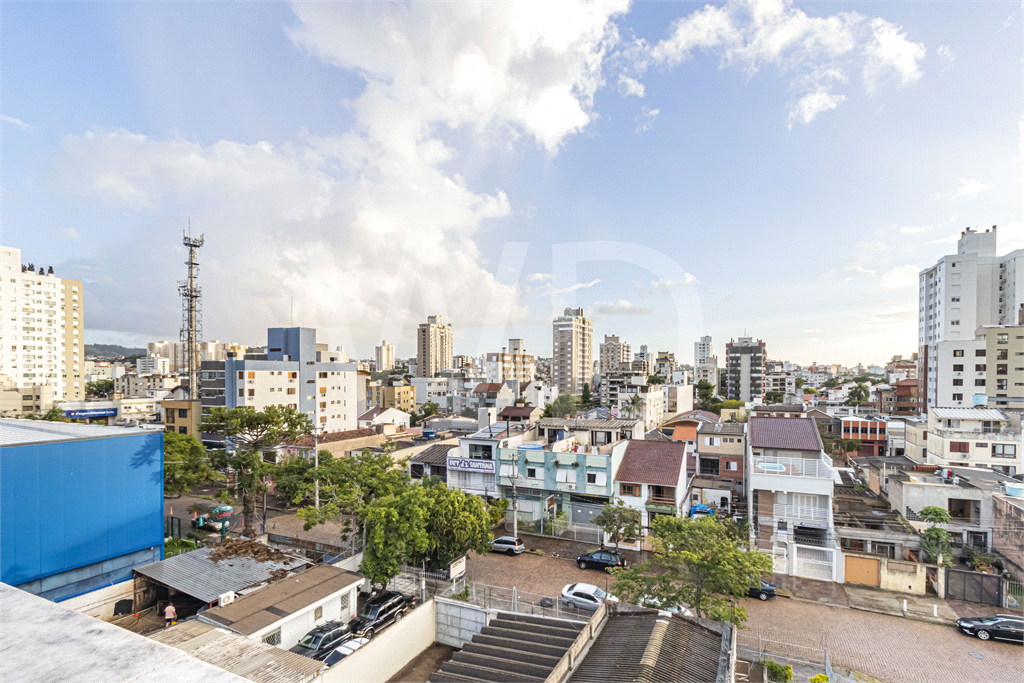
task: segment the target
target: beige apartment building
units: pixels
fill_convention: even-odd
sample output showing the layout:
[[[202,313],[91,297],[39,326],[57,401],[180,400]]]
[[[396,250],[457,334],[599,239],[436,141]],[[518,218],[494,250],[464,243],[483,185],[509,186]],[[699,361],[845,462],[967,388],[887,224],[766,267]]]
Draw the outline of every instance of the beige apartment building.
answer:
[[[975,339],[984,341],[986,363],[985,390],[988,407],[1003,409],[1024,409],[1024,325],[994,325],[978,327]]]
[[[84,357],[84,287],[81,281],[63,279],[54,275],[52,267],[45,268],[31,264],[22,264],[21,249],[0,246],[0,361],[0,374],[7,375],[18,389],[48,384],[54,387],[54,400],[82,400],[85,396]]]
[[[551,363],[551,382],[556,386],[559,393],[567,392],[576,395],[581,393],[584,382],[590,383],[592,375],[593,353],[593,328],[592,321],[584,317],[583,308],[566,308],[563,315],[553,319],[553,349]]]
[[[15,417],[27,415],[43,415],[53,407],[53,386],[49,384],[42,384],[19,388],[11,378],[0,374],[0,417]]]
[[[388,386],[379,381],[367,383],[366,400],[366,409],[377,407],[386,409],[393,408],[410,413],[414,412],[416,407],[416,391],[414,386],[406,385]]]
[[[393,345],[389,344],[387,340],[383,340],[381,345],[375,348],[375,371],[379,372],[392,370],[395,366],[394,349]]]
[[[424,377],[433,377],[440,371],[453,368],[453,332],[450,324],[444,325],[441,316],[429,316],[426,323],[420,323],[417,332],[417,376]]]
[[[535,360],[533,355],[526,354],[523,339],[510,339],[508,347],[503,348],[501,353],[486,353],[485,363],[486,379],[487,383],[500,383],[510,380],[518,381],[521,385],[533,381],[535,374]]]
[[[603,376],[612,373],[622,371],[630,371],[632,358],[631,347],[629,343],[622,343],[619,337],[614,335],[604,335],[604,341],[599,348],[599,364],[598,373]],[[625,362],[626,368],[622,367]]]

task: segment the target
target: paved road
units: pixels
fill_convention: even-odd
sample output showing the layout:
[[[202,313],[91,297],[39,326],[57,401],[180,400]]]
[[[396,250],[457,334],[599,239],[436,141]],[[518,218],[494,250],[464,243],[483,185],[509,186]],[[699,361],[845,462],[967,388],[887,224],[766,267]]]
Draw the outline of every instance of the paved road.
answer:
[[[891,683],[968,683],[1018,683],[1024,679],[1024,647],[1006,643],[984,642],[963,635],[951,627],[851,609],[778,598],[764,603],[754,600],[745,600],[749,619],[746,634],[794,644],[815,647],[827,646],[834,665],[859,671]],[[492,554],[469,557],[467,580],[520,589],[551,596],[558,595],[565,584],[580,581],[604,586],[610,583],[608,575],[594,570],[579,570],[571,559],[526,554],[516,557]]]

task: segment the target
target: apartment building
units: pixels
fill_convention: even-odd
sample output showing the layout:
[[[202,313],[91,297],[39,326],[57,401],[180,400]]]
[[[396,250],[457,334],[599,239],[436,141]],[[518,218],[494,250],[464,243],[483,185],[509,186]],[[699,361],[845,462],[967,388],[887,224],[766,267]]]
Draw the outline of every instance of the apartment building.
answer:
[[[429,378],[419,377],[412,377],[410,383],[414,390],[416,409],[420,409],[426,402],[433,402],[442,408],[446,406],[449,393],[449,386],[450,382],[449,377],[440,377]]]
[[[582,308],[565,308],[562,316],[556,317],[553,321],[553,349],[551,361],[551,383],[557,388],[559,393],[581,394],[584,383],[590,383],[592,375],[593,351],[593,328],[592,321],[586,318]]]
[[[905,359],[900,355],[894,355],[890,361],[885,365],[884,370],[888,382],[893,383],[906,379],[917,379],[918,353],[914,352],[910,359]]]
[[[488,353],[485,357],[485,367],[487,383],[501,383],[511,379],[524,384],[533,380],[536,373],[534,356],[525,353],[525,347],[522,339],[509,339],[509,347],[504,347],[500,353]]]
[[[679,367],[676,361],[674,354],[670,352],[658,352],[655,362],[652,369],[653,373],[649,371],[648,374],[654,374],[667,379],[672,377]]]
[[[1019,410],[1024,409],[1024,325],[999,325],[997,326],[980,326],[976,332],[976,340],[985,351],[985,392],[976,392],[973,401],[975,405],[987,404],[989,408],[1014,409]]]
[[[390,384],[381,381],[367,382],[366,397],[366,409],[377,408],[394,408],[409,413],[413,412],[416,406],[416,390],[413,386],[398,382]]]
[[[905,416],[918,416],[921,412],[922,406],[919,395],[919,383],[914,377],[897,381],[893,384],[877,387],[876,408],[882,415]]]
[[[394,346],[384,339],[380,346],[375,347],[375,370],[378,372],[393,370],[395,366]]]
[[[663,403],[663,410],[664,416],[671,417],[675,415],[693,410],[694,398],[694,385],[690,384],[668,384],[662,385]]]
[[[724,393],[726,387],[719,387],[720,381],[720,377],[717,357],[712,355],[705,357],[704,362],[696,366],[694,370],[694,384],[704,381],[716,387],[720,393]]]
[[[633,353],[633,360],[650,361],[654,360],[651,355],[649,351],[649,347],[646,345],[641,345],[639,352]]]
[[[182,382],[182,378],[175,375],[153,374],[143,375],[132,374],[114,378],[114,394],[118,395],[123,398],[154,398],[161,399]]]
[[[745,402],[765,403],[765,382],[766,344],[760,340],[755,341],[750,337],[742,337],[737,340],[731,340],[726,346],[726,366],[727,374],[725,396],[730,400],[741,400]]]
[[[694,369],[704,364],[708,358],[713,357],[713,345],[711,336],[702,336],[699,341],[694,343]]]
[[[959,391],[955,387],[965,385],[952,382],[950,357],[964,357],[965,352],[984,350],[975,343],[975,331],[980,327],[990,325],[1013,325],[1016,321],[1017,311],[1024,301],[1024,250],[1017,250],[1003,256],[997,256],[997,229],[980,232],[966,228],[957,244],[957,254],[941,257],[937,263],[919,274],[919,360],[918,377],[927,409],[935,406],[944,407],[969,406],[972,388],[982,388],[985,377],[961,376],[961,380],[975,380]],[[976,363],[961,361],[968,369]],[[952,350],[960,351],[960,356],[953,356]]]
[[[765,393],[774,392],[782,395],[782,402],[788,402],[795,401],[797,397],[796,377],[789,373],[780,371],[778,372],[770,372],[765,375]]]
[[[170,362],[167,372],[182,372],[187,371],[186,343],[182,342],[159,341],[147,343],[147,355],[165,358]],[[216,340],[198,342],[198,349],[197,349],[200,361],[224,361],[230,351],[237,357],[243,357],[248,349],[247,345],[230,342],[222,343]]]
[[[885,420],[865,418],[854,416],[841,416],[841,430],[842,439],[858,441],[860,445],[857,453],[846,451],[851,457],[884,456],[887,451],[887,430],[888,424]]]
[[[905,455],[919,462],[943,466],[966,466],[992,469],[1010,475],[1024,472],[1024,453],[1022,447],[1020,414],[988,408],[934,408],[929,411],[926,420],[907,420]]]
[[[170,359],[157,355],[148,355],[144,357],[136,359],[136,375],[142,375],[155,374],[166,375],[170,374]]]
[[[54,406],[54,387],[50,384],[39,384],[23,387],[18,387],[12,378],[0,374],[0,417],[16,417],[30,415],[43,415]]]
[[[58,278],[51,268],[37,267],[33,264],[22,264],[21,249],[0,246],[0,375],[7,375],[18,389],[48,384],[54,388],[54,400],[83,400],[85,396],[84,349],[84,287],[81,281]]]
[[[417,332],[417,352],[416,375],[422,377],[433,377],[443,370],[454,369],[453,348],[453,333],[451,325],[444,325],[441,316],[429,316],[426,323],[420,323]]]
[[[621,342],[619,336],[609,335],[604,335],[604,341],[599,348],[599,359],[598,374],[604,376],[609,373],[622,371],[624,366],[628,369],[632,361],[631,348],[630,344]]]
[[[201,430],[202,414],[200,401],[170,399],[166,399],[160,402],[160,408],[163,412],[163,419],[165,426],[165,431],[172,431],[182,434],[192,436],[198,441],[202,439]]]
[[[687,457],[687,471],[692,477],[689,484],[690,505],[701,504],[713,506],[726,515],[747,515],[747,500],[744,482],[747,438],[747,425],[742,423],[698,422],[694,449]]]
[[[833,529],[832,507],[834,470],[831,459],[825,455],[816,423],[811,419],[752,416],[747,422],[748,437],[746,454],[748,515],[752,541],[761,549],[774,555],[775,572],[829,581],[842,580],[838,560],[839,549]]]

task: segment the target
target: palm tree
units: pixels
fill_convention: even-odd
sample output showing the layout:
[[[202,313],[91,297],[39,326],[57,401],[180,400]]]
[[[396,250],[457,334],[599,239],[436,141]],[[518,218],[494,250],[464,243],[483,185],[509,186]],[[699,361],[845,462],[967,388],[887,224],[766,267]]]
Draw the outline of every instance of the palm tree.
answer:
[[[847,405],[855,406],[859,405],[869,397],[870,391],[866,384],[861,382],[856,384],[848,391]]]
[[[635,418],[644,408],[646,405],[646,400],[638,393],[631,397],[626,405],[626,407],[630,415]]]

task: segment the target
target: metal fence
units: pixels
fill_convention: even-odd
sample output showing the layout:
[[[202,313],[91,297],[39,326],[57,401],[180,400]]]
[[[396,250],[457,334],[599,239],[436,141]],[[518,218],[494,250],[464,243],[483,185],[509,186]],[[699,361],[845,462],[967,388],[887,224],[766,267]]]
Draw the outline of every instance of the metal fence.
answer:
[[[559,596],[546,596],[517,589],[467,581],[459,579],[445,592],[439,596],[459,600],[488,609],[560,619],[584,622],[589,620],[593,612],[579,608],[569,603],[564,603]]]
[[[1018,608],[1024,605],[1024,584],[1017,582],[1004,579],[1004,602],[1003,606],[1009,608]]]
[[[748,662],[762,662],[770,660],[780,664],[802,665],[813,667],[822,667],[830,681],[837,680],[834,675],[826,647],[819,648],[766,639],[762,637],[741,633],[737,637],[737,657]]]
[[[435,595],[443,595],[450,592],[453,584],[446,571],[436,571],[403,565],[399,574],[388,582],[386,589],[400,592],[407,595],[417,595],[423,603]]]
[[[581,524],[572,524],[564,520],[542,518],[534,521],[519,520],[518,529],[518,534],[545,536],[558,538],[596,545],[601,545],[603,540],[604,532],[603,528],[595,525]],[[513,521],[506,518],[505,523],[506,532],[513,533]]]

